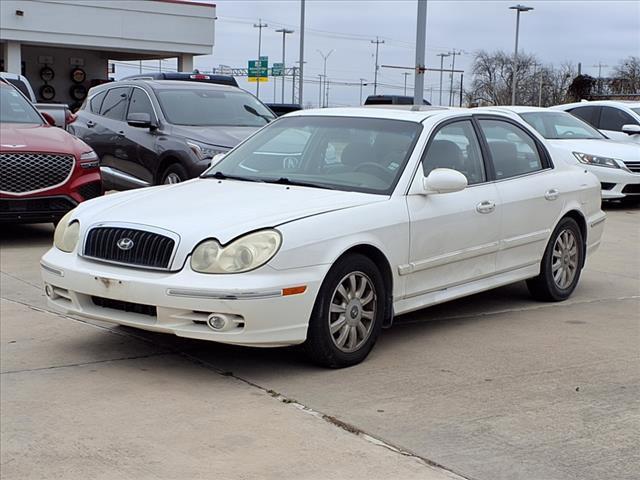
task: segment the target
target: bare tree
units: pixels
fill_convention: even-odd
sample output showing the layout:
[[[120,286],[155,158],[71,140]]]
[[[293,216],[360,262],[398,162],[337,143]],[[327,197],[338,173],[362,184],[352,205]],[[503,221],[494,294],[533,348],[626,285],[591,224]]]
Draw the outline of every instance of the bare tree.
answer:
[[[609,83],[609,87],[612,93],[619,94],[629,94],[640,93],[640,57],[635,56],[631,56],[619,62],[619,64],[614,69],[614,78],[611,79]]]

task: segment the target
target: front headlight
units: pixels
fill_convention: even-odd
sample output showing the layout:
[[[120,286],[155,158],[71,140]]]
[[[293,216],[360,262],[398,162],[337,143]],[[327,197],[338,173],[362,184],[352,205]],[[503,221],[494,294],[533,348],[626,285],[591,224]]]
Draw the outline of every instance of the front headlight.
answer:
[[[187,140],[186,142],[189,147],[199,160],[203,160],[212,158],[216,155],[220,153],[225,153],[228,151],[225,149],[219,148],[191,140]]]
[[[54,237],[54,246],[64,252],[71,253],[75,248],[79,238],[79,222],[75,220],[69,224],[69,221],[73,213],[73,209],[65,215],[59,222],[55,230]]]
[[[240,273],[255,269],[267,263],[277,252],[281,244],[281,234],[275,230],[264,230],[247,235],[236,240],[223,248],[215,239],[206,240],[198,245],[193,252],[191,258],[191,267],[194,271],[202,273]]]
[[[80,160],[80,164],[82,168],[86,169],[95,168],[99,166],[99,159],[96,153],[92,150],[85,152],[81,153]]]
[[[617,160],[613,158],[599,156],[576,152],[573,152],[574,156],[583,164],[605,167],[614,168],[621,168]]]

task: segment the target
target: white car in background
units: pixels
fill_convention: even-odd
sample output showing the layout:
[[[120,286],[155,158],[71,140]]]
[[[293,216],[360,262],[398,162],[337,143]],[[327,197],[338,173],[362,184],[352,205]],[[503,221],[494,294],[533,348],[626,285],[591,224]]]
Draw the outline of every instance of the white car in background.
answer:
[[[536,107],[510,107],[495,107],[487,110],[510,112],[520,117],[538,131],[547,141],[553,147],[566,152],[566,158],[594,173],[601,183],[602,198],[606,200],[634,197],[640,198],[640,146],[623,142],[618,142],[608,139],[588,124],[566,112]]]
[[[52,247],[40,260],[46,295],[51,307],[80,316],[152,331],[217,342],[265,347],[302,344],[315,363],[338,368],[355,364],[366,358],[383,326],[391,326],[393,316],[525,279],[534,298],[549,301],[566,300],[576,287],[586,257],[599,246],[606,216],[600,209],[600,185],[592,174],[552,156],[541,136],[523,122],[502,113],[476,114],[469,110],[406,111],[356,108],[297,111],[273,122],[237,146],[199,178],[187,182],[119,193],[83,203],[59,222]]]
[[[640,143],[640,102],[636,101],[619,101],[604,100],[600,101],[586,101],[556,106],[551,108],[569,112],[598,129],[609,138],[619,141]]]

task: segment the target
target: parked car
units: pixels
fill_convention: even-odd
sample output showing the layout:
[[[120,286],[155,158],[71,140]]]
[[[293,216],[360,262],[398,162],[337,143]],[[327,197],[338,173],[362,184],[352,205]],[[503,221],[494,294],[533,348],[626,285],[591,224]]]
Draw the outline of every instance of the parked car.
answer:
[[[80,202],[99,196],[103,193],[97,156],[88,145],[59,128],[51,126],[26,97],[15,88],[0,81],[0,221],[18,223],[56,222]]]
[[[155,72],[151,73],[141,73],[125,77],[121,80],[173,80],[188,81],[226,85],[237,87],[239,86],[234,77],[230,75],[206,74],[199,73],[177,72]]]
[[[371,95],[366,98],[364,105],[413,105],[414,101],[413,96],[389,95]],[[423,100],[423,105],[432,105],[424,99]]]
[[[293,104],[271,103],[266,103],[266,105],[275,115],[279,117],[288,113],[294,112],[302,109],[301,105],[297,104]]]
[[[90,90],[88,98],[79,111],[70,131],[90,145],[100,157],[103,176],[107,188],[120,190],[167,183],[175,183],[196,177],[204,171],[216,154],[223,153],[275,118],[274,114],[255,97],[241,89],[229,86],[168,80],[130,80],[101,85]]]
[[[360,363],[371,350],[383,326],[390,326],[395,315],[525,279],[534,298],[558,302],[569,297],[576,287],[586,257],[599,246],[606,215],[600,210],[600,184],[592,174],[553,156],[544,139],[528,125],[502,113],[474,113],[468,110],[397,111],[388,109],[348,108],[298,111],[278,119],[231,151],[198,179],[183,183],[110,195],[68,214],[57,228],[54,247],[41,258],[45,292],[52,307],[76,315],[179,336],[239,345],[270,346],[301,344],[314,361],[333,368]]]
[[[611,140],[582,120],[566,112],[535,107],[493,107],[486,110],[509,112],[518,115],[540,133],[552,147],[562,151],[568,162],[572,162],[592,172],[601,182],[602,198],[608,200],[629,197],[640,198],[640,148],[633,144]]]
[[[5,72],[0,72],[0,82],[4,82],[10,84],[16,88],[28,99],[32,102],[39,111],[48,114],[54,121],[54,125],[67,130],[67,126],[75,120],[75,116],[66,104],[42,103],[38,103],[34,92],[27,78],[22,75]]]
[[[640,102],[636,101],[589,101],[556,106],[552,108],[569,112],[598,129],[609,138],[619,141],[640,143]]]

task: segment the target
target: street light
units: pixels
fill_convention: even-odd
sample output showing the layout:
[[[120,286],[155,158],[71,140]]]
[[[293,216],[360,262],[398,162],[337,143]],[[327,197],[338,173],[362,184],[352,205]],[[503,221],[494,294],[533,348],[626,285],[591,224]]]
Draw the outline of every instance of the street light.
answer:
[[[321,51],[318,48],[317,52],[323,57],[324,65],[323,70],[324,84],[323,95],[322,106],[324,107],[326,103],[325,97],[326,93],[327,74],[326,69],[327,64],[327,60],[332,53],[333,53],[334,49],[330,50],[326,55]]]
[[[514,6],[508,8],[517,11],[516,24],[515,43],[514,64],[513,68],[512,91],[512,95],[511,104],[514,105],[516,104],[517,73],[518,65],[518,43],[519,31],[520,13],[530,11],[535,8],[518,4]]]
[[[286,34],[294,33],[294,30],[286,29],[287,28],[276,29],[276,33],[282,33],[283,38],[282,43],[282,102],[284,105],[285,81],[285,72],[286,68],[285,63],[285,40]],[[274,81],[275,83],[275,76]]]

